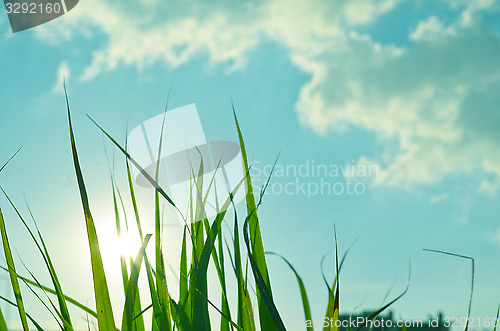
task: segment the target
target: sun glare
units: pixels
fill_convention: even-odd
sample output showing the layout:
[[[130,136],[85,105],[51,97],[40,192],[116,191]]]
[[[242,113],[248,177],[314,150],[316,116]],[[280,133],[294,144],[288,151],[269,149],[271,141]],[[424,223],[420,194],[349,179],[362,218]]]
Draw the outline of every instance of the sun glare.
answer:
[[[99,237],[99,242],[102,255],[106,259],[113,259],[118,260],[120,256],[124,256],[128,260],[136,257],[139,251],[141,244],[141,242],[138,234],[133,233],[125,231],[125,230],[118,236],[115,229],[109,229],[103,232]]]

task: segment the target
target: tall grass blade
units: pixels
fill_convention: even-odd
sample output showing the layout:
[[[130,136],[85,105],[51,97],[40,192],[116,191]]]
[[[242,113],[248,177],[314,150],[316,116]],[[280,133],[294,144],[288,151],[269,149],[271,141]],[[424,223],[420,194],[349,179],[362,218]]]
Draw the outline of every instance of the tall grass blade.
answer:
[[[168,291],[165,267],[162,246],[161,219],[159,197],[159,192],[157,189],[155,192],[155,248],[156,270],[156,282],[157,290],[161,312],[161,319],[160,330],[171,330],[172,328],[170,317],[171,317],[170,304],[170,297]],[[155,182],[158,183],[163,139],[163,134],[166,115],[166,109],[163,118],[163,119],[158,147],[156,163]],[[167,103],[168,105],[168,98]]]
[[[248,161],[244,142],[240,127],[237,119],[235,109],[233,104],[233,113],[238,134],[242,157],[243,169],[245,176],[246,202],[248,219],[248,223],[250,238],[250,244],[255,266],[262,277],[263,285],[267,288],[266,292],[272,300],[272,294],[266,260],[257,211],[252,183],[250,176]],[[272,316],[272,314],[266,301],[262,296],[262,290],[258,285],[257,290],[257,298],[259,310],[259,317],[261,329],[270,331],[279,329],[275,324],[275,320]]]
[[[18,279],[11,250],[8,239],[5,225],[3,215],[0,208],[0,230],[2,238],[2,242],[3,246],[9,274],[14,295],[16,300],[18,311],[21,321],[22,326],[24,331],[28,331],[29,330],[27,321],[25,308],[24,306]]]
[[[153,309],[152,322],[152,330],[159,330],[160,321],[161,315],[161,311],[155,284],[154,282],[152,268],[146,255],[144,258],[145,265],[152,304],[151,305]],[[135,192],[128,158],[126,158],[126,164],[127,176],[129,187],[129,191],[133,207],[137,227],[141,241],[145,240],[144,239],[141,224],[140,217],[137,205],[137,201],[135,196]]]
[[[79,162],[71,119],[69,102],[66,89],[65,87],[65,94],[66,100],[71,143],[74,165],[81,197],[83,209],[85,217],[90,250],[96,306],[98,317],[98,325],[100,331],[116,331],[110,298],[101,255],[96,231],[94,222],[90,211],[90,207],[81,169]]]

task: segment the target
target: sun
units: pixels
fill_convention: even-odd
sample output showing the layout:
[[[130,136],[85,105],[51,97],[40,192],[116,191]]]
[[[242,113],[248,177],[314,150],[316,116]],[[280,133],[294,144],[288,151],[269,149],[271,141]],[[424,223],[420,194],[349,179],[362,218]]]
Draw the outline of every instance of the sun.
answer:
[[[118,260],[122,255],[127,261],[131,258],[135,259],[141,246],[141,241],[139,235],[131,231],[122,230],[119,236],[117,233],[116,228],[109,228],[101,232],[98,237],[101,254],[105,260]]]

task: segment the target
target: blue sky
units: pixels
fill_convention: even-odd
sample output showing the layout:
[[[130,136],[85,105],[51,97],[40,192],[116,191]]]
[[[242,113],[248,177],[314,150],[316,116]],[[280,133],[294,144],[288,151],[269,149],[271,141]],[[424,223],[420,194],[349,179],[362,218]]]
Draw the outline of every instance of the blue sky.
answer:
[[[342,252],[357,238],[341,275],[341,309],[347,313],[363,301],[363,310],[377,307],[393,284],[392,297],[405,287],[409,258],[412,262],[411,290],[393,309],[404,318],[423,318],[440,310],[450,317],[466,315],[471,270],[468,262],[421,251],[425,248],[441,249],[476,258],[476,284],[472,312],[475,317],[494,317],[500,299],[497,278],[500,267],[500,229],[499,218],[500,158],[498,153],[500,84],[500,4],[495,1],[321,1],[293,0],[225,1],[108,1],[82,0],[76,8],[61,18],[31,30],[12,35],[5,12],[0,14],[0,163],[22,146],[22,151],[0,176],[0,185],[23,207],[25,194],[46,237],[67,292],[84,302],[92,302],[88,253],[84,225],[72,166],[61,78],[66,74],[80,154],[99,233],[112,236],[113,221],[110,186],[102,136],[84,114],[88,113],[122,142],[127,130],[162,112],[171,86],[169,109],[195,102],[207,137],[211,140],[236,140],[230,97],[234,102],[249,152],[256,169],[272,163],[280,152],[279,165],[300,167],[308,162],[328,166],[376,166],[377,176],[352,178],[364,186],[364,194],[268,194],[260,211],[265,249],[286,255],[305,280],[315,319],[324,315],[327,296],[319,267],[322,256],[332,250],[335,223]],[[302,320],[298,289],[292,274],[281,261],[269,256],[271,278],[285,322],[295,316]],[[24,262],[44,279],[43,267],[4,198],[0,200],[12,242]],[[119,280],[118,264],[109,254],[109,277]],[[116,152],[118,182],[125,189],[121,158]],[[293,175],[273,178],[277,186],[296,181]],[[140,191],[145,210],[150,209],[151,191]],[[175,251],[177,229],[165,229]],[[33,299],[32,306],[50,325],[51,321]],[[334,263],[332,254],[325,265],[333,278]],[[304,183],[318,183],[322,178],[306,177]]]

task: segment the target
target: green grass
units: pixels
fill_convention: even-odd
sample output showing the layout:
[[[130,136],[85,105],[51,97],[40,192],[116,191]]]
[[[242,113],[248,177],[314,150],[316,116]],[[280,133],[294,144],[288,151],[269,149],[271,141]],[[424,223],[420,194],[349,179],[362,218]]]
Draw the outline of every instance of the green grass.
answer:
[[[193,170],[192,183],[198,195],[191,199],[191,209],[200,221],[185,220],[180,258],[180,270],[177,276],[178,283],[168,285],[166,274],[167,265],[163,255],[162,218],[160,207],[163,202],[177,208],[172,200],[160,186],[157,179],[143,173],[155,189],[155,222],[154,233],[144,235],[130,169],[130,163],[142,170],[139,165],[127,151],[91,118],[97,128],[107,137],[124,156],[128,183],[128,193],[126,197],[132,203],[135,222],[142,244],[135,258],[129,260],[124,256],[120,256],[120,262],[123,286],[124,304],[122,308],[114,307],[110,295],[99,243],[107,238],[98,238],[77,149],[75,134],[72,127],[70,105],[66,94],[70,143],[74,166],[88,239],[96,311],[90,309],[78,301],[65,295],[43,238],[31,213],[35,231],[31,228],[5,192],[5,196],[35,243],[52,281],[51,286],[41,284],[30,271],[30,278],[18,274],[12,254],[4,219],[0,208],[0,228],[7,267],[3,269],[9,274],[15,301],[11,301],[1,295],[0,298],[17,308],[23,329],[28,331],[30,322],[37,330],[43,330],[24,305],[21,285],[33,292],[50,312],[62,330],[73,330],[73,323],[67,305],[77,306],[90,319],[89,326],[96,321],[100,331],[146,331],[146,325],[151,325],[151,330],[170,330],[193,331],[218,329],[222,331],[237,330],[253,331],[260,326],[261,330],[285,330],[285,326],[272,290],[263,238],[260,229],[258,212],[267,183],[257,197],[253,191],[243,135],[233,107],[234,118],[241,148],[244,177],[226,201],[221,201],[220,212],[211,220],[205,217],[204,207],[208,197],[201,194],[203,185],[211,187],[212,183],[202,183],[203,163],[197,171]],[[328,300],[325,316],[329,319],[337,320],[339,313],[339,273],[347,253],[339,260],[335,233],[336,261],[336,276],[331,286],[323,275],[327,289],[325,296]],[[232,198],[239,189],[246,189],[246,214],[242,222],[234,207],[234,231],[229,239],[222,236],[222,223],[229,220],[227,213],[228,207],[233,204]],[[268,253],[278,255],[290,269],[297,279],[301,300],[297,299],[297,305],[301,302],[306,320],[312,320],[312,314],[304,282],[296,270],[286,258],[278,254]],[[117,235],[129,229],[121,229],[120,206],[124,209],[122,196],[116,185],[114,174],[110,171]],[[209,285],[207,275],[210,265],[216,270],[221,294],[220,303],[210,301],[208,293]],[[139,276],[142,271],[147,277],[148,302],[141,302],[139,295]],[[237,302],[230,304],[227,293],[229,284],[235,284]],[[210,311],[220,316],[220,326],[211,325]],[[407,288],[402,294],[371,316],[375,317],[406,293]],[[147,245],[154,245],[154,259],[150,258],[146,252]],[[0,309],[0,330],[8,329]],[[116,325],[113,313],[121,311],[121,324]],[[179,296],[174,298],[169,289],[178,286]],[[146,311],[151,311],[151,321],[144,322]],[[19,149],[0,169],[0,173],[19,151]],[[45,300],[38,295],[37,291],[43,291]],[[193,255],[188,265],[188,250]],[[322,330],[335,330],[335,327],[326,327]],[[253,300],[257,303],[255,312],[252,304]],[[236,307],[236,311],[231,311],[231,307]]]

